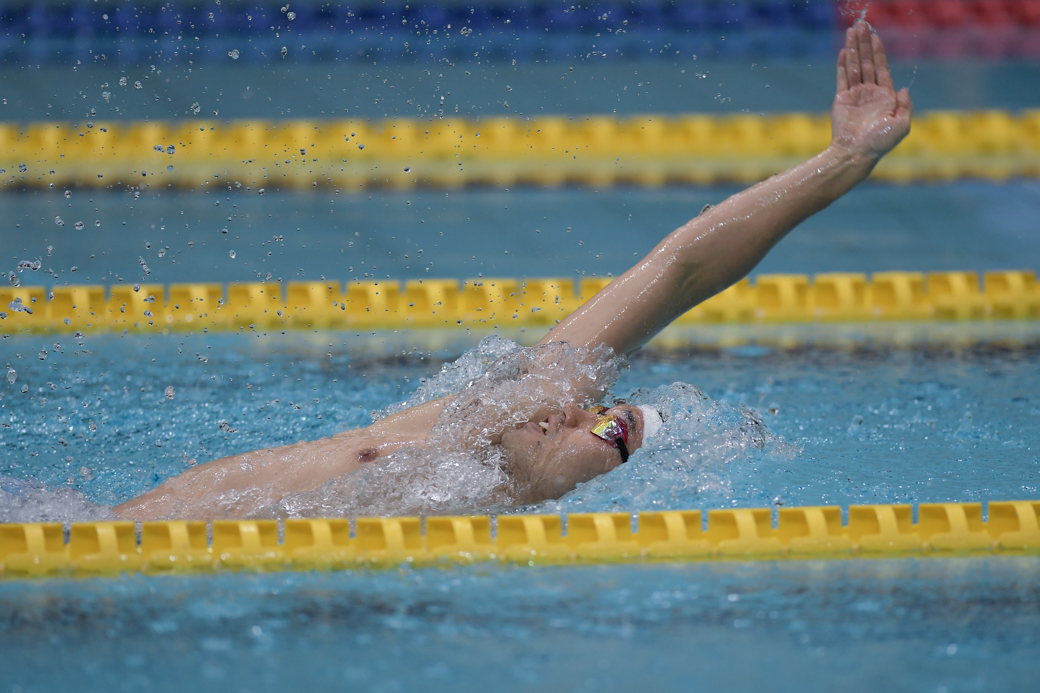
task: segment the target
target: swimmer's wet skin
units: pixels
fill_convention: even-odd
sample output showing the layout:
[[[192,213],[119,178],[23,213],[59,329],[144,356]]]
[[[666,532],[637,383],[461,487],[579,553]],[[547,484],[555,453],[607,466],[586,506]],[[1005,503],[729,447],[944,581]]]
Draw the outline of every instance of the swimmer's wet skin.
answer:
[[[286,499],[319,490],[329,482],[349,480],[365,467],[420,451],[428,457],[466,449],[503,477],[496,500],[505,503],[528,503],[562,496],[576,486],[618,466],[644,443],[646,430],[660,428],[660,420],[636,406],[616,405],[602,414],[590,409],[614,380],[580,375],[582,362],[600,367],[605,349],[621,357],[639,348],[684,312],[746,276],[774,245],[803,220],[822,209],[866,178],[879,160],[909,133],[913,105],[906,89],[895,92],[881,40],[861,21],[848,31],[837,61],[837,87],[832,109],[832,142],[823,153],[713,206],[666,237],[652,252],[557,326],[521,360],[489,367],[495,375],[481,396],[464,398],[465,392],[421,404],[364,427],[321,440],[237,455],[196,467],[114,510],[127,519],[238,517],[297,513]],[[496,397],[508,396],[516,406],[503,408]],[[443,432],[450,430],[455,438],[445,441]]]

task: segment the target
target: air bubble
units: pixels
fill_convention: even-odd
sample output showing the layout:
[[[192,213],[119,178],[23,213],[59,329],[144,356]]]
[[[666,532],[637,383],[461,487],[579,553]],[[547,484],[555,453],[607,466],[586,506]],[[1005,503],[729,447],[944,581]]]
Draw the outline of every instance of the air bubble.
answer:
[[[404,167],[404,173],[405,171],[407,173],[411,171],[411,168],[409,167]]]
[[[17,375],[16,371],[12,368],[8,367],[6,378],[9,384],[14,384],[17,379]]]
[[[169,155],[173,155],[175,152],[175,146],[171,144],[167,146],[166,151]]]
[[[74,228],[78,231],[82,231],[85,227],[85,225],[83,221],[78,221],[74,223]]]
[[[196,101],[197,102],[193,102],[190,108],[193,114],[199,114],[201,110],[200,104]]]
[[[233,60],[237,60],[240,56],[240,52],[236,49],[232,49],[234,50],[229,51],[228,56],[232,58]]]
[[[289,21],[293,21],[296,17],[296,16],[295,12],[288,12],[286,16]]]
[[[56,216],[55,218],[55,222],[57,226],[62,227],[66,224],[65,223],[61,218],[60,216]]]
[[[137,89],[142,89],[143,87],[141,81],[135,81],[134,83],[134,87]]]
[[[64,192],[64,196],[66,199],[70,199],[72,195],[71,191],[67,190]]]
[[[174,400],[176,394],[174,386],[167,386],[164,391],[164,395],[166,399],[170,400]]]
[[[288,51],[287,47],[283,46],[281,49],[281,54],[283,58],[284,59],[287,55]]]
[[[236,251],[232,250],[229,251],[229,256],[231,259],[235,259],[237,254],[236,255]]]
[[[124,87],[126,86],[128,82],[126,77],[124,76],[119,79],[119,85]]]

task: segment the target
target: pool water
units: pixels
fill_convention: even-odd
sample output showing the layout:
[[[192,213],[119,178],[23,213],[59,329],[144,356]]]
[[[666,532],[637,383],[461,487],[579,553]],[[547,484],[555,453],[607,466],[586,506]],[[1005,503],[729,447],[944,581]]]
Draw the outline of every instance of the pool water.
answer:
[[[67,690],[98,691],[236,690],[243,691],[325,690],[580,691],[820,690],[945,692],[1032,689],[1040,650],[1040,558],[993,557],[965,559],[925,559],[532,568],[487,566],[369,573],[289,573],[0,583],[0,683],[5,691]]]
[[[1040,559],[996,558],[521,568],[495,566],[369,573],[232,575],[0,582],[0,689],[273,690],[302,687],[374,690],[437,689],[593,690],[734,688],[959,691],[1005,689],[1034,682],[1040,666]],[[1037,498],[1040,481],[1040,334],[1021,324],[686,328],[687,347],[653,346],[635,355],[613,390],[617,396],[685,381],[704,390],[705,445],[648,446],[623,467],[555,501],[520,510],[553,512]],[[91,519],[196,463],[259,447],[316,438],[370,422],[372,412],[408,399],[417,386],[487,335],[459,332],[113,335],[7,335],[0,351],[15,380],[0,379],[0,521]],[[284,279],[350,278],[327,248],[388,258],[364,269],[403,278],[428,274],[402,257],[421,241],[437,276],[558,274],[618,272],[623,259],[589,252],[594,239],[643,251],[705,202],[725,197],[726,189],[701,190],[525,193],[391,194],[348,198],[340,218],[306,196],[273,196],[241,203],[256,218],[240,231],[239,264],[228,260],[224,241],[186,232],[152,238],[150,226],[184,210],[195,215],[194,227],[207,228],[209,199],[164,194],[136,203],[115,193],[95,196],[105,220],[130,220],[102,243],[88,235],[18,233],[18,258],[47,257],[48,281],[191,281],[262,278],[268,270]],[[762,265],[768,271],[1003,268],[1038,265],[1040,247],[1024,228],[1040,207],[1034,184],[864,187],[800,229]],[[27,229],[52,213],[37,207],[81,203],[55,195],[0,198],[6,215]],[[481,236],[469,261],[454,251],[465,218],[484,229],[503,214],[517,226]],[[417,228],[396,238],[352,235],[383,224]],[[273,225],[302,236],[268,249]],[[528,345],[541,336],[530,331],[502,334]],[[750,434],[739,426],[749,415],[763,423]],[[510,255],[492,256],[490,247],[509,242]],[[410,201],[427,206],[418,225]],[[140,275],[143,256],[154,274]]]
[[[1040,472],[1040,370],[1036,366],[1040,344],[980,344],[956,349],[926,344],[903,348],[867,343],[845,349],[814,347],[787,349],[758,344],[727,348],[646,349],[634,356],[613,390],[617,397],[678,382],[696,384],[711,399],[704,410],[710,422],[696,433],[717,447],[695,448],[694,433],[675,443],[650,444],[619,469],[535,509],[554,512],[830,504],[998,500],[1037,497]],[[55,487],[78,489],[92,502],[109,506],[123,502],[197,463],[240,452],[322,437],[371,422],[371,412],[407,399],[421,380],[437,373],[453,354],[415,349],[422,335],[390,334],[411,349],[387,345],[373,353],[380,336],[333,333],[301,335],[262,334],[48,337],[10,337],[5,341],[16,382],[4,382],[0,413],[0,478],[7,495],[6,519],[74,519],[83,506],[54,497]],[[733,426],[741,421],[741,408],[748,408],[770,434],[761,450]],[[451,503],[419,509],[430,513],[467,510]]]

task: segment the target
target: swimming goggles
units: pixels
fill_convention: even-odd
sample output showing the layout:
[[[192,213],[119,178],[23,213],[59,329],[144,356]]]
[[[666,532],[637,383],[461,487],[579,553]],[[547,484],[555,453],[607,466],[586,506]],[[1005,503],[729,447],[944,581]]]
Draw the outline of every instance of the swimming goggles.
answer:
[[[591,429],[592,434],[615,446],[620,452],[622,463],[627,462],[629,455],[627,447],[628,437],[628,426],[620,416],[603,414],[601,413],[596,422]]]

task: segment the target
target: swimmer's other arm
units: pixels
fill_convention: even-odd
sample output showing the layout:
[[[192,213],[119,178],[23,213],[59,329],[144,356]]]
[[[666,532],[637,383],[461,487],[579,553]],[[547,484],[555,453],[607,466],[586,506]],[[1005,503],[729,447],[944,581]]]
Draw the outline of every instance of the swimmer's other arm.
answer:
[[[803,220],[832,203],[868,176],[881,157],[898,144],[909,132],[913,105],[906,89],[895,92],[881,40],[861,21],[847,31],[845,47],[838,56],[837,90],[832,109],[832,144],[818,156],[750,188],[705,211],[664,239],[648,256],[592,298],[545,337],[542,342],[562,341],[594,347],[605,343],[621,354],[637,349],[686,311],[745,277],[777,242]]]

